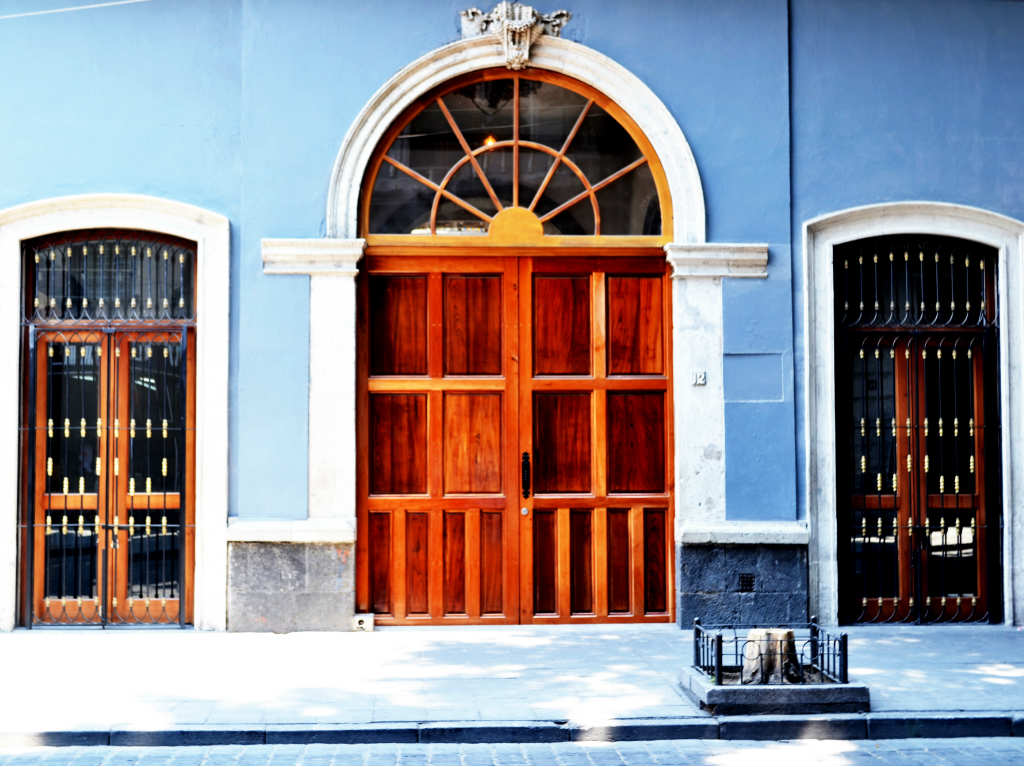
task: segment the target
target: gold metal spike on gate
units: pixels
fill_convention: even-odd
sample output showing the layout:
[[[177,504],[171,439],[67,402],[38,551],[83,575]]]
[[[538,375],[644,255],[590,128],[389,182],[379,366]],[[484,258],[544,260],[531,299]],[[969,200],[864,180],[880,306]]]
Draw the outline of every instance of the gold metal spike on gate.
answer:
[[[943,418],[940,416],[938,419],[938,433],[939,437],[943,437],[944,434],[943,429]]]
[[[165,309],[165,310],[169,308],[169,299],[165,296],[162,301],[162,308]]]
[[[146,350],[146,355],[147,359],[153,358],[152,357],[152,347],[151,345],[147,345]]]
[[[953,422],[953,436],[958,438],[959,432],[959,421],[958,417],[954,417]]]
[[[147,297],[146,300],[146,308],[148,309],[152,309],[153,304],[152,299],[152,297]]]
[[[168,436],[168,420],[163,418],[162,423],[162,438],[167,440]]]
[[[49,535],[53,532],[52,529],[52,518],[50,514],[46,514],[45,535]]]
[[[135,494],[135,478],[131,477],[129,480],[129,488],[128,492],[130,496]]]
[[[897,436],[897,423],[895,418],[892,418],[891,425],[892,436],[895,437]]]
[[[882,474],[877,472],[876,479],[876,488],[878,492],[882,492]]]
[[[72,300],[69,296],[66,300],[65,304],[67,309],[71,309],[72,307]]]
[[[927,359],[927,350],[922,350],[922,359]]]
[[[167,536],[167,516],[163,515],[161,518],[161,535]]]
[[[163,348],[163,356],[166,360],[169,356],[169,347],[165,346]]]
[[[145,518],[145,535],[150,537],[151,533],[151,516],[147,514]]]
[[[165,457],[161,459],[161,475],[166,478],[167,475],[168,465],[167,458]]]
[[[80,514],[78,518],[78,535],[83,537],[86,535],[84,521],[84,515]]]
[[[53,429],[54,423],[52,418],[49,418],[47,422],[47,434],[48,438],[53,438]]]
[[[862,607],[865,607],[866,609],[867,603],[867,597],[863,597],[862,600]]]
[[[115,296],[114,301],[114,305],[115,309],[120,308],[121,303],[120,301],[120,297]],[[117,356],[120,356],[120,351],[118,348],[117,352]]]
[[[68,518],[67,514],[62,515],[62,520],[61,531],[62,535],[67,535],[68,522]]]
[[[908,472],[912,471],[912,457],[910,453],[908,453],[906,457],[907,470]]]
[[[937,358],[941,360],[942,358],[942,350],[940,347],[937,351]]]
[[[134,359],[137,355],[137,350],[136,348],[133,344],[131,347],[131,357]],[[134,298],[132,299],[133,303],[133,307],[134,305]]]
[[[873,255],[873,263],[876,264],[878,263],[878,257],[877,253]]]
[[[69,495],[69,479],[65,476],[62,483],[62,490],[64,495]]]
[[[96,425],[96,429],[98,437],[102,431],[102,418],[97,418]]]
[[[178,304],[179,308],[184,308],[185,304],[185,300],[183,295],[182,297],[179,297],[179,299]]]
[[[86,420],[84,417],[80,419],[80,437],[84,439],[86,436]]]
[[[865,358],[864,351],[865,350],[861,349],[859,351],[859,357],[860,359],[864,359]],[[863,306],[860,307],[863,308]]]
[[[929,472],[930,463],[928,454],[926,454],[924,460],[924,468],[925,474]]]
[[[113,435],[116,440],[119,434],[119,419],[115,417],[113,428]]]
[[[85,492],[85,481],[84,476],[80,476],[78,484],[78,493],[82,496]]]
[[[860,467],[861,473],[866,473],[867,463],[865,455],[862,455],[860,461]]]
[[[975,596],[971,598],[971,604],[972,608],[976,607],[977,603],[977,597]]]
[[[165,247],[162,251],[162,256],[163,260],[168,260],[168,252]]]
[[[892,475],[892,490],[895,495],[898,489],[898,483],[897,479],[898,475],[894,472]]]
[[[874,356],[876,360],[881,358],[880,357],[880,350],[876,348],[874,351]],[[877,301],[876,303],[876,311],[877,309]]]
[[[152,494],[152,487],[151,478],[147,477],[145,481],[145,490],[146,494]]]
[[[959,495],[960,492],[960,479],[958,474],[954,476],[954,492]],[[959,520],[958,523],[959,525]]]
[[[985,267],[985,263],[983,258],[979,262],[979,271],[983,271]]]
[[[70,419],[65,417],[64,422],[64,427],[63,431],[65,440],[70,437]]]
[[[878,517],[877,522],[877,537],[881,537],[883,529],[883,522],[881,517]]]
[[[134,516],[129,514],[128,527],[128,531],[130,537],[134,536]]]
[[[969,433],[970,437],[974,438],[974,419],[972,416],[969,420]]]
[[[880,418],[876,418],[876,435],[877,437],[881,437],[881,420]]]
[[[945,488],[944,477],[943,475],[940,475],[939,480],[939,490],[940,494],[945,492]]]
[[[115,477],[119,475],[119,458],[115,456],[114,461],[114,475]]]
[[[135,428],[136,423],[134,418],[131,418],[129,424],[129,437],[133,439],[136,437]]]
[[[866,420],[863,416],[860,420],[860,433],[862,437],[866,435]]]
[[[97,457],[95,464],[95,473],[97,477],[101,476],[102,461],[100,457]]]
[[[47,464],[46,462],[47,469],[46,469],[48,477],[52,477],[53,473],[53,457],[47,457]]]
[[[149,417],[146,420],[146,439],[150,439],[152,435],[152,421]]]
[[[975,474],[975,457],[972,455],[969,460],[969,469],[971,474]]]
[[[137,253],[136,247],[131,245],[130,250],[130,255],[135,256]]]
[[[923,422],[924,432],[924,436],[927,437],[929,433],[929,418],[925,417]]]

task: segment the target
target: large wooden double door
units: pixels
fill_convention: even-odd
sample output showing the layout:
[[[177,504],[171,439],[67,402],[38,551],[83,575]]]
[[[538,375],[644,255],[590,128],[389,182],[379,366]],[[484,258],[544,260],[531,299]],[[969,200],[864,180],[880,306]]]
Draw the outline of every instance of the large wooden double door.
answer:
[[[375,613],[380,623],[474,623],[668,621],[673,619],[672,482],[669,292],[664,257],[369,256],[364,260],[359,303],[357,608]]]

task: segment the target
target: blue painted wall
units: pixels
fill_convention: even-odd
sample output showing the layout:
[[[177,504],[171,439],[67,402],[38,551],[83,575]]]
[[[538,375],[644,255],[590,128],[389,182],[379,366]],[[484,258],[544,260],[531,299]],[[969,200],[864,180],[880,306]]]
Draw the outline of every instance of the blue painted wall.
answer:
[[[1024,47],[1024,4],[999,0],[761,0],[620,1],[574,0],[565,36],[605,53],[645,80],[678,120],[693,150],[704,183],[709,241],[769,243],[768,280],[727,280],[724,287],[728,517],[735,519],[792,519],[798,516],[802,390],[800,234],[803,221],[826,211],[891,199],[933,199],[968,203],[1024,218]],[[322,236],[329,173],[348,126],[375,90],[403,65],[458,36],[457,12],[469,2],[392,0],[368,11],[365,3],[312,0],[150,0],[132,4],[57,14],[0,19],[0,105],[0,207],[54,195],[102,191],[142,192],[181,200],[223,213],[232,220],[231,512],[249,516],[303,517],[307,488],[308,280],[268,276],[261,273],[260,238]],[[75,4],[42,0],[5,0],[0,16]]]
[[[968,204],[1024,220],[1024,45],[1024,3],[1001,0],[896,0],[864,2],[792,0],[793,62],[793,188],[792,239],[795,263],[798,427],[803,432],[802,271],[799,257],[803,222],[820,215],[858,205],[897,200],[928,200]],[[799,476],[804,477],[805,454],[798,451]],[[801,481],[801,509],[806,505]]]

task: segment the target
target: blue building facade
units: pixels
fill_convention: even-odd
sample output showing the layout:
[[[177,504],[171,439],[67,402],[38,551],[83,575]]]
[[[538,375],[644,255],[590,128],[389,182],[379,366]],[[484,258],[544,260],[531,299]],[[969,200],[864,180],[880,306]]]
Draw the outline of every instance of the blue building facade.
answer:
[[[1021,342],[1024,230],[1024,6],[987,0],[688,2],[576,0],[562,29],[537,36],[522,76],[551,72],[581,83],[615,104],[650,141],[649,154],[664,170],[661,218],[673,226],[650,244],[665,256],[671,369],[665,560],[667,605],[652,612],[685,626],[695,617],[740,622],[916,620],[1022,622],[1024,598],[1021,460],[1013,437],[1024,434],[1015,378]],[[460,19],[463,4],[394,1],[369,9],[359,3],[135,0],[54,11],[41,0],[8,0],[0,14],[4,117],[0,124],[0,239],[10,371],[1,391],[7,415],[0,481],[6,494],[0,627],[38,620],[28,577],[53,520],[36,539],[27,477],[34,471],[26,435],[44,421],[28,416],[31,362],[22,304],[26,289],[25,245],[59,232],[110,229],[159,232],[196,243],[196,417],[194,554],[180,566],[190,568],[177,617],[200,628],[239,630],[350,628],[354,613],[398,614],[373,605],[374,574],[358,567],[374,550],[362,513],[360,467],[374,460],[356,429],[366,416],[357,338],[368,234],[359,204],[372,157],[405,110],[446,83],[507,65],[498,26],[468,37]],[[939,460],[928,435],[927,404],[859,406],[847,383],[870,381],[843,357],[840,258],[924,256],[923,237],[936,256],[989,260],[991,348],[971,385],[987,399],[971,416],[993,439],[951,456],[965,468],[944,469],[941,492],[903,463]],[[534,619],[525,604],[539,577],[520,550],[504,567],[508,622]],[[863,434],[892,424],[892,448],[858,448],[857,417]],[[909,288],[875,278],[875,300],[910,299]],[[557,613],[563,620],[609,618],[608,604]],[[922,324],[888,350],[917,354]],[[449,615],[431,586],[425,622]],[[893,386],[900,401],[900,372],[881,373],[873,386]],[[901,505],[912,480],[921,508]],[[954,277],[949,300],[973,293]],[[411,578],[409,562],[379,578]],[[643,613],[635,603],[621,618]]]

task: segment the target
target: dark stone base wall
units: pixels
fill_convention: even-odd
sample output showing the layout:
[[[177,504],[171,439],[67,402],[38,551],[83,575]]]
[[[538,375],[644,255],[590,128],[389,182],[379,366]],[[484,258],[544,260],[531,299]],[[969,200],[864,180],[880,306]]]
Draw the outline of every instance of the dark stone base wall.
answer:
[[[772,623],[803,622],[807,620],[808,588],[807,546],[777,545],[678,545],[678,616],[680,628],[688,628],[697,616],[706,624],[722,623]],[[752,591],[742,591],[741,574],[754,575]]]
[[[231,542],[229,546],[228,601],[227,627],[229,631],[255,631],[278,632],[321,630],[351,630],[354,610],[354,543],[327,544]]]

